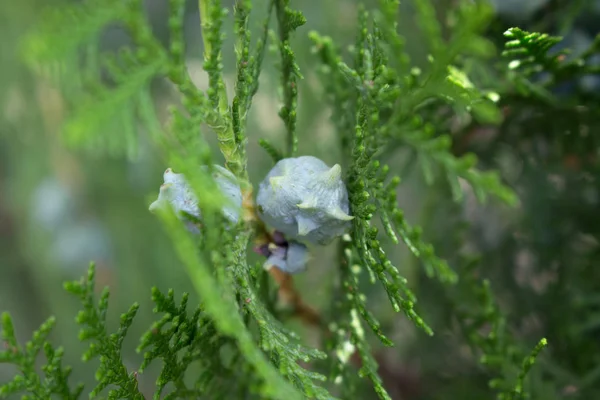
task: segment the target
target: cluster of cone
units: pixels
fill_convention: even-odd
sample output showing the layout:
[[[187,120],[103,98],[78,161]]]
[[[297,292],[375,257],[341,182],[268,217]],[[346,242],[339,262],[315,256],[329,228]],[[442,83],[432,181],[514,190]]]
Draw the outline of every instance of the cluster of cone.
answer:
[[[330,168],[320,159],[310,156],[281,159],[270,171],[259,187],[256,201],[259,215],[264,222],[277,230],[274,237],[280,238],[258,250],[267,258],[265,267],[269,268],[273,265],[286,272],[293,274],[304,270],[309,258],[308,248],[300,242],[324,245],[347,232],[351,225],[353,217],[349,215],[349,202],[346,187],[341,177],[341,167],[337,164]],[[182,174],[176,174],[169,167],[164,174],[164,183],[160,189],[158,199],[150,205],[150,211],[169,205],[186,223],[189,229],[198,234],[198,229],[184,217],[186,213],[201,220],[201,214],[196,197]],[[232,173],[223,167],[215,165],[213,177],[221,191],[230,202],[222,208],[223,215],[233,223],[237,223],[240,217],[242,202],[242,193]]]

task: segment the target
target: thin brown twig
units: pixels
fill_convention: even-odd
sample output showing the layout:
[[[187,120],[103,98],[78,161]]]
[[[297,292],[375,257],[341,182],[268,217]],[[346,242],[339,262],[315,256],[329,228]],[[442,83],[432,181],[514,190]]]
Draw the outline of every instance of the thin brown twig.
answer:
[[[318,312],[309,306],[303,301],[301,296],[294,286],[293,279],[291,275],[273,266],[268,271],[272,278],[279,285],[278,295],[281,302],[292,307],[295,316],[308,325],[318,327],[322,327],[322,319]]]
[[[268,270],[269,274],[279,287],[278,292],[278,297],[281,302],[292,307],[293,315],[308,325],[316,327],[321,327],[322,323],[322,319],[318,312],[309,306],[303,301],[302,297],[295,287],[293,282],[293,278],[290,274],[283,271],[274,266],[270,266]],[[251,187],[243,191],[243,200],[242,205],[244,217],[244,221],[252,228],[255,234],[254,245],[259,248],[275,242],[273,236],[268,230],[257,214],[253,198],[253,192]]]

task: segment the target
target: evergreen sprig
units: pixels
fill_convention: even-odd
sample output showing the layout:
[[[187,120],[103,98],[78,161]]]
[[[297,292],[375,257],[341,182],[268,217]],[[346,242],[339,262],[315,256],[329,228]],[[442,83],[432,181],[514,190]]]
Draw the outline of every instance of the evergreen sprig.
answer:
[[[391,400],[377,371],[378,365],[372,353],[370,345],[365,335],[360,316],[364,319],[385,346],[393,346],[393,342],[385,337],[375,317],[366,308],[366,296],[359,291],[359,277],[362,271],[356,256],[356,250],[352,244],[352,238],[346,235],[342,246],[343,258],[340,264],[340,295],[334,307],[340,311],[350,310],[343,319],[336,323],[335,330],[335,351],[336,357],[333,372],[334,382],[344,380],[343,371],[347,369],[347,365],[356,351],[361,363],[359,375],[368,379],[372,382],[374,390],[381,399]]]
[[[353,127],[356,131],[355,137],[344,137],[343,141],[356,140],[351,156],[356,160],[354,165],[350,167],[347,180],[350,184],[349,188],[352,211],[355,216],[353,231],[353,241],[365,267],[382,282],[394,307],[398,312],[404,306],[409,306],[403,309],[410,317],[415,312],[410,308],[410,302],[405,302],[402,296],[407,295],[410,300],[414,297],[407,287],[406,282],[399,274],[397,270],[387,258],[377,239],[377,229],[370,226],[370,220],[377,209],[373,202],[372,191],[378,187],[379,181],[374,179],[379,173],[380,166],[378,161],[370,159],[375,149],[366,147],[362,126],[355,123],[367,125],[366,110],[360,114],[361,121],[354,121]],[[322,71],[328,75],[323,81],[332,83],[327,89],[332,95],[332,103],[334,112],[341,116],[351,114],[356,101],[354,96],[345,90],[344,78],[347,74],[356,81],[360,80],[358,73],[343,66],[341,59],[333,45],[331,39],[312,33],[311,38],[315,42],[317,51],[327,68]],[[357,309],[374,332],[386,343],[391,343],[382,333],[375,319],[363,306]],[[373,146],[370,142],[377,135],[370,135],[367,139],[367,144]],[[352,120],[345,120],[343,124],[345,129],[349,126]],[[361,29],[359,34],[366,36],[365,29]],[[365,54],[369,57],[370,53]]]
[[[298,336],[283,327],[266,308],[260,298],[252,289],[250,285],[243,287],[240,293],[244,306],[244,313],[248,313],[257,324],[259,332],[259,342],[261,347],[269,356],[272,363],[279,369],[280,373],[296,386],[307,398],[326,399],[333,398],[326,389],[318,385],[315,381],[319,382],[325,381],[325,376],[304,368],[298,364],[298,360],[306,363],[317,360],[325,359],[327,355],[319,350],[308,348],[298,343]],[[247,275],[246,280],[250,283],[250,279]]]
[[[457,311],[458,320],[461,330],[476,353],[480,353],[479,362],[495,376],[489,382],[489,386],[496,391],[498,400],[517,400],[529,398],[528,392],[524,387],[525,378],[542,349],[547,346],[547,340],[543,337],[528,356],[523,356],[522,351],[517,345],[515,339],[509,330],[507,318],[495,301],[489,280],[478,278],[476,269],[479,265],[478,259],[465,260],[461,270],[461,281],[457,288],[453,288],[455,292],[449,299]]]
[[[143,6],[141,0],[113,1],[98,0],[61,9],[49,11],[49,16],[25,39],[23,48],[26,59],[32,67],[42,70],[63,87],[70,110],[71,116],[64,125],[62,131],[66,144],[78,148],[115,155],[126,154],[130,157],[137,155],[138,129],[137,122],[141,99],[140,94],[145,92],[154,78],[166,73],[169,66],[165,51],[153,36],[141,10]],[[105,26],[111,22],[120,23],[127,31],[137,46],[122,50],[117,54],[99,54],[97,41]]]
[[[178,253],[192,279],[193,283],[204,302],[206,312],[214,322],[219,332],[235,339],[240,351],[248,363],[253,366],[255,373],[262,379],[261,390],[261,395],[267,398],[282,399],[292,398],[297,399],[302,398],[267,360],[254,341],[239,312],[239,304],[235,303],[234,292],[238,292],[243,300],[254,296],[244,296],[250,285],[248,273],[248,266],[245,259],[245,242],[238,239],[235,243],[227,240],[225,235],[218,238],[221,247],[206,246],[209,250],[201,255],[197,254],[195,243],[176,218],[165,214],[163,219],[172,238]],[[295,364],[295,360],[283,358],[283,365],[288,368]],[[215,268],[216,278],[208,266],[208,261]],[[276,345],[286,346],[286,342],[270,342]],[[258,319],[257,324],[265,323]],[[283,351],[274,346],[274,350]]]
[[[216,398],[221,398],[231,393],[235,386],[230,384],[221,384],[221,380],[235,377],[232,366],[236,363],[239,353],[232,360],[230,365],[222,365],[219,353],[227,345],[233,344],[229,339],[220,335],[216,329],[214,324],[203,312],[201,307],[197,307],[190,317],[187,310],[188,296],[185,292],[179,305],[175,302],[173,289],[165,295],[156,288],[152,289],[152,299],[156,305],[154,312],[163,314],[162,318],[155,322],[142,338],[137,350],[144,353],[144,360],[139,369],[139,373],[143,373],[146,368],[157,359],[161,359],[163,363],[162,369],[157,381],[154,399],[170,399],[196,397],[209,393]],[[193,363],[200,364],[199,371],[191,389],[186,383],[186,376],[189,376],[189,371],[195,371]],[[173,383],[175,389],[163,398],[163,391],[169,383]],[[215,375],[220,376],[220,380],[213,379]]]
[[[505,37],[510,40],[506,42],[503,55],[512,59],[508,68],[515,69],[519,68],[524,75],[531,75],[534,73],[543,71],[554,72],[560,68],[561,61],[568,52],[562,51],[551,54],[548,53],[554,46],[560,42],[562,38],[539,33],[532,33],[524,31],[518,28],[511,28],[504,33]]]
[[[296,154],[298,145],[298,136],[296,130],[296,115],[298,92],[297,79],[303,79],[293,51],[291,45],[291,34],[298,28],[306,23],[306,20],[302,13],[289,7],[289,0],[274,0],[278,24],[279,37],[279,41],[278,45],[281,59],[281,87],[283,94],[283,104],[279,111],[279,115],[286,127],[287,133],[287,156],[293,156]]]
[[[238,389],[272,399],[333,398],[323,383],[327,377],[299,364],[325,359],[328,354],[306,347],[276,317],[264,279],[267,273],[247,262],[249,237],[266,234],[254,215],[251,185],[248,178],[247,117],[257,90],[272,12],[277,19],[278,33],[274,38],[279,49],[282,99],[279,115],[286,127],[286,148],[282,153],[265,139],[259,143],[275,161],[298,152],[297,114],[299,69],[292,43],[293,33],[307,21],[301,12],[292,8],[289,0],[270,0],[262,31],[255,37],[249,27],[253,3],[249,0],[236,0],[233,12],[236,64],[234,96],[229,102],[223,70],[224,25],[229,13],[219,0],[198,0],[209,88],[204,93],[193,84],[186,66],[183,32],[184,0],[169,0],[169,44],[165,47],[154,37],[140,0],[95,0],[57,11],[28,38],[25,48],[29,64],[37,68],[47,61],[60,62],[59,80],[74,71],[79,74],[66,93],[72,111],[64,130],[66,141],[76,147],[134,155],[140,123],[160,148],[167,163],[186,176],[202,210],[201,237],[192,237],[177,217],[166,211],[158,213],[202,303],[189,315],[186,294],[178,305],[173,290],[165,294],[154,288],[152,295],[160,318],[143,337],[137,351],[145,353],[139,372],[130,372],[123,364],[121,346],[139,306],[135,304],[121,316],[119,331],[108,334],[106,320],[109,293],[106,288],[95,301],[93,264],[86,279],[66,284],[66,290],[78,296],[84,307],[76,319],[82,327],[79,339],[92,342],[83,359],[99,358],[98,384],[91,392],[92,398],[107,390],[109,398],[143,398],[137,384],[136,375],[158,360],[163,364],[154,395],[157,400],[171,387],[166,399],[205,395],[224,399]],[[384,241],[402,242],[423,265],[426,274],[446,285],[456,284],[459,276],[422,237],[420,227],[409,224],[397,200],[398,176],[390,177],[390,153],[401,147],[412,150],[428,184],[441,175],[448,181],[454,201],[463,200],[462,179],[470,185],[481,201],[492,195],[511,205],[517,201],[513,192],[501,183],[498,173],[479,171],[475,155],[453,156],[450,136],[430,121],[431,111],[446,108],[484,123],[497,123],[501,116],[495,103],[498,96],[473,84],[461,66],[464,57],[483,56],[487,43],[480,33],[491,17],[491,8],[482,2],[463,2],[455,16],[453,34],[447,39],[430,0],[415,0],[416,18],[428,47],[428,65],[423,69],[410,60],[396,26],[398,7],[397,0],[381,0],[374,12],[359,8],[356,40],[346,58],[332,40],[315,32],[309,33],[322,65],[321,71],[339,140],[353,219],[351,232],[341,239],[335,317],[328,330],[332,355],[330,376],[348,398],[354,385],[349,372],[350,361],[360,360],[359,375],[370,380],[379,398],[389,399],[363,326],[364,322],[385,346],[393,346],[358,287],[368,274],[372,282],[379,281],[395,312],[401,312],[429,336],[434,332],[416,310],[417,298],[384,249]],[[66,398],[77,398],[83,388],[68,391],[69,370],[60,368],[62,350],[55,350],[45,341],[54,320],[45,323],[24,351],[17,345],[9,316],[3,316],[3,335],[9,343],[0,360],[18,365],[23,375],[0,388],[8,393],[58,394]],[[508,363],[514,368],[517,353],[506,338],[506,320],[495,306],[488,282],[471,290],[478,308],[469,311],[475,322],[465,324],[471,341],[483,351],[485,364],[494,370]],[[222,201],[210,171],[198,171],[198,165],[213,165],[211,149],[198,131],[206,126],[215,134],[227,168],[239,179],[244,201],[242,218],[236,226],[226,226],[220,215]],[[556,39],[512,28],[506,54],[528,68],[514,79],[526,82],[533,72],[546,70],[560,78],[564,72],[560,57],[547,55]],[[171,108],[169,124],[159,124],[149,88],[154,79],[168,79],[181,96],[181,105]],[[98,55],[94,46],[103,27],[110,22],[120,22],[132,39],[133,46],[115,55]],[[514,376],[503,375],[491,384],[509,399],[524,396],[524,378],[545,342],[541,341]],[[42,347],[48,359],[43,383],[32,366]],[[200,369],[193,386],[186,382],[187,371]],[[493,334],[482,339],[478,329],[491,323]],[[232,351],[229,363],[221,360],[223,349]],[[84,64],[75,61],[82,50],[88,50]],[[238,386],[223,381],[236,380]]]
[[[497,172],[493,171],[487,172],[476,169],[477,157],[472,153],[459,157],[452,154],[451,149],[452,142],[449,135],[440,135],[432,138],[432,125],[426,124],[421,125],[421,120],[415,120],[416,131],[410,131],[404,134],[401,140],[405,143],[410,145],[414,150],[422,170],[425,181],[429,184],[433,183],[440,170],[445,176],[452,192],[453,200],[460,201],[464,198],[464,190],[460,184],[460,178],[469,183],[480,202],[485,202],[489,195],[493,195],[510,205],[516,204],[517,199],[515,193],[503,184]]]
[[[391,344],[381,330],[377,321],[366,309],[363,294],[356,293],[361,266],[367,267],[372,278],[376,276],[382,283],[395,310],[403,310],[408,317],[432,335],[431,330],[413,310],[416,298],[389,259],[377,238],[378,230],[370,225],[371,218],[378,213],[386,233],[397,244],[399,236],[415,256],[422,261],[429,276],[436,276],[443,282],[456,282],[458,276],[445,262],[436,256],[432,246],[421,239],[419,228],[412,228],[406,221],[396,199],[396,187],[400,182],[399,176],[387,181],[388,167],[381,165],[379,160],[387,143],[394,140],[409,146],[414,150],[427,182],[431,184],[437,175],[434,165],[442,171],[449,183],[455,202],[463,199],[463,191],[458,178],[470,183],[481,202],[491,193],[510,205],[516,202],[516,195],[502,183],[496,172],[479,172],[475,167],[478,158],[471,154],[458,158],[452,154],[450,135],[435,135],[435,127],[418,114],[432,104],[453,104],[483,120],[497,122],[499,113],[494,103],[498,96],[475,87],[460,69],[450,64],[463,48],[471,47],[471,40],[482,40],[476,35],[490,17],[489,9],[478,4],[461,10],[462,24],[456,38],[449,47],[443,44],[431,7],[423,1],[417,2],[421,25],[431,42],[432,69],[424,73],[418,68],[411,67],[403,48],[403,40],[395,31],[395,2],[381,2],[381,14],[372,19],[366,10],[359,10],[358,37],[353,49],[354,67],[347,66],[330,38],[310,33],[323,65],[324,85],[331,101],[334,120],[341,132],[348,132],[352,125],[352,115],[356,115],[353,137],[342,133],[342,144],[353,142],[348,179],[353,213],[356,217],[352,237],[345,249],[343,284],[357,314],[361,315],[384,344]],[[380,397],[387,398],[376,371],[376,363],[366,350],[366,342],[355,332],[352,338],[363,360],[363,373],[370,377]],[[343,347],[343,338],[338,338],[334,345]],[[411,71],[401,79],[402,71]]]
[[[107,24],[123,18],[127,13],[127,6],[135,1],[129,0],[125,1],[113,0],[93,0],[80,4],[66,5],[60,8],[50,7],[45,9],[40,18],[35,31],[30,33],[23,45],[23,55],[28,62],[40,67],[47,63],[63,63],[67,60],[71,60],[78,52],[83,44],[89,44],[97,41],[98,37]],[[73,71],[62,71],[68,73]],[[40,35],[41,31],[45,35]]]
[[[504,35],[507,40],[502,54],[508,61],[508,78],[522,95],[529,95],[551,105],[557,105],[557,99],[549,90],[554,86],[567,80],[586,75],[600,74],[600,67],[592,63],[592,57],[600,52],[600,35],[597,36],[590,46],[577,57],[568,57],[570,54],[569,50],[554,50],[563,38],[542,33],[525,31],[516,27],[507,30]]]
[[[277,148],[267,140],[262,138],[260,139],[259,140],[259,144],[267,153],[272,158],[275,163],[284,158],[283,156]]]
[[[65,142],[70,145],[91,150],[99,148],[110,154],[119,154],[125,149],[129,157],[134,157],[137,153],[138,132],[137,125],[137,118],[139,97],[149,85],[152,79],[157,75],[166,71],[166,60],[160,57],[148,59],[140,58],[130,50],[123,50],[118,58],[107,56],[105,60],[105,64],[115,84],[114,88],[102,87],[88,91],[86,96],[80,100],[73,111],[73,115],[65,125],[63,131]],[[102,130],[94,135],[90,135],[90,126]]]
[[[355,132],[351,156],[353,163],[349,168],[348,179],[353,213],[356,217],[352,237],[355,248],[364,266],[382,282],[395,310],[402,310],[421,327],[431,334],[431,330],[413,310],[415,298],[396,268],[387,257],[377,237],[378,230],[369,223],[375,212],[379,213],[386,233],[396,243],[399,235],[413,253],[422,260],[429,275],[436,275],[443,281],[456,282],[456,275],[445,262],[434,255],[432,246],[422,241],[419,229],[413,229],[406,221],[397,204],[395,189],[399,182],[397,177],[387,182],[388,166],[382,166],[377,158],[388,141],[395,137],[414,146],[428,177],[430,173],[429,163],[432,158],[446,170],[457,200],[461,198],[462,190],[458,184],[457,176],[466,177],[482,197],[489,192],[499,195],[509,202],[514,202],[514,194],[502,185],[496,175],[480,173],[473,169],[475,159],[473,155],[460,160],[449,154],[449,142],[446,136],[431,137],[433,132],[420,130],[398,134],[389,134],[390,121],[401,122],[404,114],[414,110],[405,108],[407,103],[416,109],[425,98],[423,91],[428,87],[456,76],[452,69],[448,75],[436,76],[436,71],[429,72],[421,85],[410,75],[407,82],[399,82],[400,72],[389,67],[389,49],[400,49],[402,42],[393,28],[380,28],[390,23],[394,8],[387,2],[384,16],[373,20],[365,10],[359,11],[358,37],[354,49],[354,68],[344,63],[330,39],[313,32],[311,35],[321,59],[327,68],[322,70],[326,75],[324,81],[331,98],[334,115],[340,116],[337,121],[344,120],[344,129],[349,126],[348,119],[342,118],[350,114],[356,115],[353,128]],[[427,25],[428,30],[436,31],[435,22],[429,22],[428,7],[421,4],[422,23]],[[444,92],[444,85],[441,96],[453,99],[460,97],[463,92],[452,89]],[[366,317],[367,322],[378,333],[377,324],[372,323],[372,317]],[[354,88],[354,93],[347,92],[344,82]],[[466,30],[463,36],[467,39],[474,34]],[[469,24],[472,31],[481,24]],[[457,79],[451,79],[453,86],[464,87],[456,84]],[[439,46],[434,46],[437,52],[445,51]],[[393,110],[397,101],[401,109]],[[369,30],[369,21],[372,21],[373,28]],[[403,57],[400,65],[406,65]]]
[[[89,361],[95,358],[99,358],[100,364],[96,373],[97,385],[90,393],[90,397],[97,397],[105,388],[110,388],[108,394],[109,398],[118,398],[145,399],[138,388],[137,371],[129,372],[123,361],[121,353],[122,344],[128,331],[139,308],[138,304],[134,303],[126,313],[121,314],[119,330],[109,335],[106,325],[106,316],[108,309],[109,291],[107,287],[101,292],[97,305],[94,296],[94,287],[95,267],[92,263],[89,269],[87,278],[66,283],[65,290],[78,297],[84,307],[78,314],[76,320],[81,327],[79,337],[80,341],[91,341],[87,351],[83,355],[83,361]]]
[[[8,313],[2,313],[2,330],[0,336],[4,349],[0,350],[0,364],[12,364],[18,368],[20,375],[16,375],[11,382],[0,384],[0,398],[6,398],[10,395],[23,394],[23,399],[49,399],[56,395],[63,399],[74,400],[78,399],[84,388],[81,383],[71,390],[68,380],[73,368],[61,366],[64,353],[63,347],[55,348],[48,342],[48,338],[55,323],[56,319],[51,317],[34,333],[32,339],[23,346],[18,344],[11,317]],[[46,362],[42,367],[44,375],[43,379],[39,376],[36,367],[39,356],[42,350],[45,356]]]

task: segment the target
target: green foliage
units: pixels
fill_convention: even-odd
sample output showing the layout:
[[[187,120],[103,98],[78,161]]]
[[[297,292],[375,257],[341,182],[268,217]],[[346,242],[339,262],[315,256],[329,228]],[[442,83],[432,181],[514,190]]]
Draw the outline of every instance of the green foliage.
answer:
[[[297,79],[303,79],[299,67],[296,62],[294,54],[291,47],[290,36],[296,29],[305,24],[306,20],[302,13],[289,7],[289,0],[274,0],[275,5],[279,30],[279,48],[281,60],[281,84],[283,92],[283,105],[279,111],[279,115],[284,122],[287,130],[287,152],[288,156],[293,156],[297,153],[298,137],[296,130],[296,113],[298,92],[297,85]]]
[[[83,389],[83,385],[78,385],[75,389],[70,389],[68,378],[71,372],[71,367],[62,368],[62,358],[65,351],[61,348],[54,349],[47,339],[55,322],[55,318],[51,317],[33,334],[33,338],[23,347],[18,344],[14,330],[12,320],[9,314],[3,312],[1,338],[4,343],[4,348],[0,353],[0,363],[8,363],[13,364],[18,368],[20,375],[16,375],[14,379],[10,382],[0,385],[0,396],[4,398],[11,394],[26,393],[23,398],[29,399],[40,398],[50,398],[55,394],[64,399],[78,399]],[[36,369],[36,361],[42,349],[46,359],[46,364],[42,366],[45,378],[41,379]]]
[[[188,296],[185,292],[179,305],[175,301],[172,289],[165,295],[153,287],[152,298],[156,306],[153,312],[163,314],[162,318],[155,322],[143,337],[136,351],[144,353],[144,361],[137,372],[142,373],[154,360],[161,359],[163,363],[163,367],[156,383],[155,399],[164,398],[184,398],[192,396],[200,396],[204,393],[214,393],[218,398],[235,393],[236,385],[219,385],[213,378],[214,373],[226,379],[244,379],[240,376],[236,377],[234,366],[239,362],[239,353],[236,352],[227,365],[219,361],[218,353],[224,348],[232,345],[231,340],[219,334],[214,324],[203,312],[202,307],[197,307],[191,316],[188,315],[187,305]],[[198,375],[191,389],[185,380],[187,374],[195,370],[193,363],[200,363]],[[171,381],[175,389],[164,397],[163,391]]]
[[[503,55],[513,58],[509,66],[510,69],[522,68],[525,74],[530,75],[535,72],[546,71],[553,72],[558,70],[561,59],[565,54],[565,51],[552,55],[547,54],[550,49],[560,42],[561,38],[557,37],[553,37],[546,34],[533,33],[525,32],[518,28],[511,28],[504,33],[505,38],[512,39],[506,43]]]
[[[275,163],[282,159],[283,157],[279,150],[275,147],[269,142],[265,139],[260,139],[259,141],[259,145],[269,154]]]
[[[65,283],[65,290],[79,297],[83,307],[76,319],[77,323],[82,326],[79,335],[81,341],[91,340],[88,350],[83,354],[82,361],[89,361],[97,357],[100,361],[100,365],[96,373],[98,384],[90,393],[90,397],[96,397],[106,388],[114,386],[119,388],[109,390],[108,394],[109,398],[119,398],[128,397],[134,399],[143,399],[143,395],[139,392],[135,373],[129,373],[122,360],[121,351],[123,341],[139,308],[139,304],[132,305],[128,312],[121,315],[119,328],[117,332],[109,335],[106,329],[106,316],[108,309],[109,289],[105,288],[102,292],[96,306],[94,299],[94,279],[95,269],[93,265],[89,269],[87,279],[76,282]]]
[[[407,77],[401,73],[411,67],[402,46],[403,41],[389,25],[385,30],[379,28],[395,20],[395,2],[382,2],[382,9],[372,19],[367,11],[359,10],[359,33],[353,49],[354,66],[350,67],[343,61],[331,39],[315,33],[311,35],[324,66],[321,71],[324,77],[323,82],[330,97],[334,119],[340,132],[354,132],[354,137],[342,138],[342,148],[350,149],[352,163],[349,167],[348,178],[352,209],[355,219],[351,243],[345,248],[347,269],[351,266],[353,272],[346,272],[342,284],[351,294],[354,313],[358,312],[385,345],[392,345],[391,341],[385,337],[376,318],[366,310],[364,295],[355,292],[358,282],[357,271],[366,266],[372,278],[377,277],[382,284],[395,310],[404,312],[408,318],[430,335],[434,332],[415,311],[416,297],[385,252],[378,237],[378,229],[370,225],[374,214],[378,213],[386,234],[397,244],[399,236],[413,254],[421,260],[428,276],[435,277],[446,283],[456,283],[458,276],[445,262],[436,256],[431,245],[422,240],[420,229],[411,227],[405,219],[396,199],[396,188],[401,178],[395,177],[387,182],[389,168],[376,158],[389,143],[396,140],[411,147],[416,154],[428,184],[434,181],[433,163],[444,171],[456,201],[462,200],[462,190],[458,182],[458,176],[470,183],[481,200],[490,192],[510,204],[515,203],[515,194],[501,184],[497,173],[481,173],[474,169],[476,158],[472,154],[459,159],[449,153],[450,138],[446,135],[435,136],[434,125],[424,123],[418,112],[425,102],[455,100],[467,101],[466,107],[475,107],[484,95],[473,96],[474,88],[456,68],[439,69],[444,63],[434,61],[431,69],[423,75],[415,66]],[[425,2],[417,2],[418,15],[429,40],[433,60],[452,62],[455,55],[474,37],[489,14],[477,4],[470,9],[463,10],[463,18],[471,17],[460,33],[461,40],[449,48],[441,44],[439,28],[432,16],[432,8]],[[350,329],[352,342],[358,349],[364,364],[362,373],[371,379],[380,398],[389,398],[376,372],[377,366],[368,349],[366,338],[355,329]],[[354,256],[361,261],[355,266]]]
[[[116,156],[125,151],[131,158],[137,154],[138,133],[137,128],[137,116],[147,90],[154,77],[166,73],[169,67],[166,54],[158,42],[154,39],[143,14],[139,12],[143,4],[140,0],[123,1],[94,1],[72,6],[63,10],[49,9],[38,31],[29,36],[23,47],[25,56],[30,65],[48,75],[60,84],[66,94],[72,116],[65,124],[62,130],[66,144],[78,148],[84,148],[94,152],[102,151]],[[141,49],[123,49],[116,54],[99,54],[97,40],[108,22],[120,24],[133,37],[146,45]],[[101,81],[100,72],[106,72],[110,78],[109,86]],[[84,65],[78,65],[83,51]]]
[[[390,399],[377,372],[378,366],[371,352],[371,347],[366,339],[360,316],[364,319],[385,346],[393,346],[393,342],[385,337],[376,319],[366,308],[366,297],[358,290],[360,271],[360,266],[355,263],[354,249],[351,244],[350,238],[344,238],[344,246],[342,247],[344,255],[340,267],[340,295],[334,306],[338,312],[345,312],[345,317],[336,322],[337,334],[333,342],[337,357],[336,364],[333,369],[334,379],[343,380],[344,365],[352,355],[352,351],[356,350],[362,362],[362,366],[359,372],[361,376],[370,379],[375,391],[381,399]],[[345,397],[351,396],[351,392],[347,390]],[[342,310],[350,310],[350,314]],[[408,315],[412,316],[409,309]]]
[[[280,374],[285,377],[297,387],[307,398],[328,399],[332,397],[327,390],[317,385],[313,380],[320,381],[325,381],[325,377],[319,373],[310,371],[297,364],[298,361],[308,362],[326,358],[326,354],[318,350],[308,348],[297,343],[299,337],[283,327],[266,308],[263,302],[257,294],[253,292],[249,284],[240,294],[244,300],[245,310],[258,325],[260,347],[269,357],[274,366],[278,368]]]
[[[374,345],[365,324],[384,347],[394,345],[363,293],[364,283],[379,283],[394,312],[400,312],[428,337],[435,333],[419,307],[415,290],[386,250],[388,245],[402,242],[426,274],[449,293],[449,312],[458,319],[464,336],[491,375],[490,385],[500,399],[528,399],[526,377],[547,340],[542,339],[528,357],[508,329],[508,321],[496,304],[489,280],[474,278],[475,265],[455,264],[440,257],[419,226],[409,223],[396,195],[402,178],[393,173],[398,149],[410,153],[409,164],[419,165],[426,185],[442,184],[454,202],[461,203],[470,189],[482,204],[492,197],[512,207],[518,203],[515,192],[502,182],[499,172],[483,170],[475,154],[457,155],[453,150],[453,131],[437,117],[444,111],[487,126],[503,122],[499,103],[509,91],[491,90],[470,77],[468,62],[485,62],[493,54],[483,32],[494,16],[487,3],[464,1],[451,13],[449,36],[436,16],[432,1],[414,0],[416,19],[427,50],[426,60],[410,60],[404,38],[397,31],[398,1],[380,0],[374,10],[359,7],[355,42],[345,50],[326,35],[309,32],[327,106],[331,111],[354,220],[351,231],[339,241],[337,266],[326,352],[303,345],[300,337],[285,326],[274,304],[268,273],[248,260],[249,240],[264,234],[252,214],[252,186],[248,174],[248,114],[257,91],[273,13],[278,34],[271,35],[279,51],[282,104],[278,113],[286,129],[285,152],[262,138],[259,143],[275,162],[286,156],[296,156],[301,135],[297,129],[300,70],[292,38],[307,19],[286,0],[269,0],[261,30],[250,29],[254,3],[249,0],[237,0],[233,9],[235,44],[235,77],[232,100],[228,99],[224,69],[224,28],[229,12],[218,0],[198,0],[208,87],[204,93],[194,85],[186,65],[183,32],[185,0],[169,0],[169,43],[165,47],[154,37],[139,0],[96,0],[53,11],[25,41],[24,54],[29,66],[52,76],[61,87],[70,107],[69,118],[63,129],[65,143],[81,150],[135,156],[139,137],[146,133],[169,166],[184,173],[197,196],[202,215],[202,237],[192,237],[175,216],[165,211],[158,214],[201,302],[190,315],[186,293],[177,304],[174,291],[151,290],[156,313],[161,315],[142,338],[138,350],[144,358],[137,372],[127,369],[122,358],[123,342],[138,310],[137,303],[122,315],[117,333],[107,333],[108,288],[94,301],[94,266],[85,280],[65,285],[84,305],[76,321],[81,325],[80,340],[91,342],[83,360],[100,359],[96,385],[89,397],[142,399],[137,377],[152,364],[162,363],[153,398],[237,398],[249,394],[271,399],[330,398],[339,391],[342,398],[353,398],[358,381],[350,363],[360,359],[359,377],[368,379],[380,399],[390,399],[373,354]],[[509,58],[507,79],[520,94],[551,105],[557,102],[549,87],[568,77],[598,72],[587,60],[598,50],[599,39],[578,59],[564,62],[563,53],[549,54],[560,39],[511,27],[504,55]],[[0,396],[23,392],[39,397],[77,398],[84,388],[68,389],[69,368],[61,368],[62,349],[54,349],[47,340],[54,319],[48,320],[23,349],[17,344],[10,317],[4,314],[2,324],[6,349],[0,353],[0,362],[17,365],[21,375],[0,387]],[[206,134],[214,133],[226,167],[238,177],[245,199],[244,219],[230,230],[220,216],[221,198],[210,173],[197,168],[214,162]],[[116,54],[98,54],[97,40],[106,24],[116,22],[125,29],[134,44]],[[150,85],[157,80],[168,80],[181,100],[169,110],[170,121],[163,126],[159,121]],[[34,366],[42,348],[46,356],[45,379],[39,377]],[[328,359],[328,371],[315,371],[318,360]],[[549,75],[548,81],[535,82],[537,72]]]
[[[524,95],[530,95],[550,104],[557,105],[557,100],[547,89],[568,79],[589,74],[596,74],[600,72],[600,68],[590,62],[593,55],[600,51],[600,35],[598,35],[590,47],[577,57],[570,60],[566,59],[569,54],[569,50],[552,51],[553,47],[559,43],[563,38],[535,32],[529,32],[516,28],[510,28],[503,34],[508,40],[505,45],[505,49],[502,54],[510,60],[508,67],[511,72],[509,76],[520,93]],[[531,79],[537,75],[544,74],[540,82],[532,83]],[[519,73],[513,73],[516,69]]]
[[[239,240],[235,244],[223,233],[218,237],[218,230],[215,226],[217,237],[208,237],[206,245],[207,250],[201,259],[196,253],[196,245],[185,230],[173,216],[164,215],[164,220],[167,225],[177,252],[184,263],[195,287],[204,300],[207,313],[211,316],[220,332],[235,339],[242,354],[248,363],[254,367],[255,373],[263,379],[261,395],[268,398],[300,398],[293,389],[267,360],[254,341],[238,311],[239,307],[232,292],[236,290],[242,299],[253,298],[243,296],[242,291],[251,287],[248,278],[248,266],[245,260],[244,242]],[[214,278],[208,266],[208,259],[215,268],[216,276]],[[212,231],[209,224],[207,231]],[[223,250],[228,248],[229,252]]]
[[[479,361],[489,371],[493,372],[493,376],[488,385],[496,391],[498,400],[521,399],[529,398],[528,392],[524,390],[524,379],[539,353],[547,344],[547,340],[542,338],[529,355],[525,357],[508,328],[507,318],[495,302],[489,280],[476,277],[479,259],[464,260],[461,272],[461,283],[453,289],[449,299],[457,311],[458,323],[462,331],[475,354],[479,353]]]

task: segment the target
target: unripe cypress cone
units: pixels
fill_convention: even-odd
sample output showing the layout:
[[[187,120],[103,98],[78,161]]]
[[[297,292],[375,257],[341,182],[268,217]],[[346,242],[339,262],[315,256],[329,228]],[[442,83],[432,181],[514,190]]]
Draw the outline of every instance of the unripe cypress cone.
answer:
[[[320,159],[310,156],[300,156],[302,157],[282,159],[274,166],[260,185],[257,196],[257,204],[259,215],[264,222],[285,234],[286,237],[323,245],[344,234],[350,228],[353,217],[349,215],[349,203],[347,189],[341,178],[341,167],[337,164],[330,168]]]
[[[310,256],[308,249],[304,244],[293,241],[289,241],[285,246],[279,246],[274,244],[269,247],[270,254],[264,265],[267,268],[274,266],[285,272],[292,274],[296,274],[304,271],[309,260]]]
[[[160,188],[158,199],[149,206],[150,211],[169,205],[180,218],[185,221],[182,211],[198,219],[201,219],[201,211],[198,205],[197,199],[192,189],[186,181],[183,174],[174,173],[170,167],[163,174],[164,183]],[[242,200],[241,190],[234,175],[228,170],[218,165],[214,165],[212,175],[218,187],[227,200],[227,204],[223,205],[221,211],[226,218],[233,223],[237,223],[241,212]],[[191,230],[197,231],[190,226],[188,226]],[[206,170],[206,166],[201,167]]]

